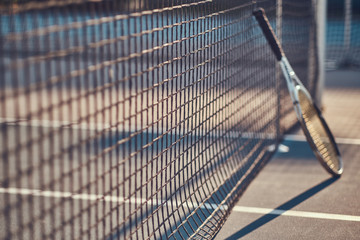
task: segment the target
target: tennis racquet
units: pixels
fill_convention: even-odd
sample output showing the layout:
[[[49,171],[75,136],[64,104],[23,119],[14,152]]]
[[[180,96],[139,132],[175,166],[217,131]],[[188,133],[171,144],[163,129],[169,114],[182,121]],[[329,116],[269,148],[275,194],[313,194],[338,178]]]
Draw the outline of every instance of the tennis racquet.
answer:
[[[263,9],[261,8],[253,12],[253,13],[274,54],[275,54],[277,60],[281,67],[283,74],[285,77],[287,85],[294,107],[298,119],[306,137],[308,142],[317,158],[327,171],[334,176],[339,177],[343,171],[343,164],[336,142],[319,109],[312,100],[311,96],[294,72],[285,55],[280,44],[271,27]]]

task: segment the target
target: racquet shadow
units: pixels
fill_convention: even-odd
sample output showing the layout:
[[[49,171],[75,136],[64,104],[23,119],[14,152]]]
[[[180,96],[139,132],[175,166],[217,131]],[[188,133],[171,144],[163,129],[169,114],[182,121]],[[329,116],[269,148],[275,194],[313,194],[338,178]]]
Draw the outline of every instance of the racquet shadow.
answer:
[[[303,202],[313,196],[333,183],[339,179],[337,178],[330,178],[326,180],[313,187],[297,196],[281,205],[276,208],[275,210],[289,210]],[[281,215],[277,215],[269,213],[259,218],[246,226],[237,232],[225,239],[229,240],[233,240],[241,238],[264,225],[280,216]]]

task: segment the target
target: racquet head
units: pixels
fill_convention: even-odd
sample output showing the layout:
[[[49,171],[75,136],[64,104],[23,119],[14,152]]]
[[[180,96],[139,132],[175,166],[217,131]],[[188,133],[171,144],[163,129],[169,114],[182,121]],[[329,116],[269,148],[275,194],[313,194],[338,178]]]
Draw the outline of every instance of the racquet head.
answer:
[[[304,132],[311,147],[317,158],[327,171],[334,176],[340,176],[343,171],[343,166],[341,157],[336,143],[334,138],[321,113],[317,106],[312,101],[310,96],[304,87],[300,85],[296,85],[297,107],[297,114]]]

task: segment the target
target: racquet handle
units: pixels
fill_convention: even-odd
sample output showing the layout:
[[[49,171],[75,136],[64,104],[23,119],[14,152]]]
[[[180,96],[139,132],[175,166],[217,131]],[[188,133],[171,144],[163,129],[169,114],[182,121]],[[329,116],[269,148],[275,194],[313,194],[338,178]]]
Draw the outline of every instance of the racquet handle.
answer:
[[[264,9],[260,8],[259,9],[254,11],[253,14],[254,15],[266,38],[270,46],[278,61],[280,61],[283,56],[283,51],[275,34],[266,16]]]

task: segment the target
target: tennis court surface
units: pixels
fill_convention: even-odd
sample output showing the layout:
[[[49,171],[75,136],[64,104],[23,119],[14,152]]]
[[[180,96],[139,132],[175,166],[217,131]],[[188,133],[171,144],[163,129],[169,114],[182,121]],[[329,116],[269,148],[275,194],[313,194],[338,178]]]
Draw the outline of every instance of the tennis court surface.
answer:
[[[278,208],[286,214],[305,214],[311,212],[359,216],[358,193],[359,165],[356,161],[358,144],[350,142],[359,136],[359,106],[348,101],[358,98],[358,81],[359,53],[357,4],[347,0],[345,5],[329,8],[329,20],[325,19],[325,6],[323,1],[261,0],[174,0],[170,1],[136,0],[62,0],[29,0],[13,1],[0,1],[0,239],[195,239],[251,237],[270,226],[270,234],[286,238],[284,231],[274,232],[273,224],[286,218],[285,224],[300,219],[309,225],[308,219],[295,216],[264,216],[252,212]],[[298,132],[298,124],[282,72],[251,12],[260,7],[264,9],[294,70],[316,101],[325,107],[325,114],[336,137],[344,141],[339,144],[345,165],[345,175],[337,180],[332,179],[315,160],[307,144]],[[355,69],[348,81],[331,80],[324,89],[325,69],[344,67]],[[341,224],[349,234],[360,235],[353,221],[339,221],[329,224]],[[309,227],[292,224],[296,231],[302,232]],[[306,204],[311,199],[317,199],[316,203]],[[329,73],[333,76],[342,72]]]
[[[325,116],[338,142],[346,170],[341,178],[335,179],[328,176],[318,163],[307,143],[299,131],[293,135],[287,135],[283,144],[289,148],[287,152],[278,152],[270,161],[259,174],[236,204],[225,224],[215,239],[350,239],[358,239],[360,232],[360,208],[359,197],[360,177],[359,170],[360,130],[359,125],[360,79],[357,71],[329,71],[327,75],[327,86],[324,92]],[[338,83],[341,78],[341,87]]]

